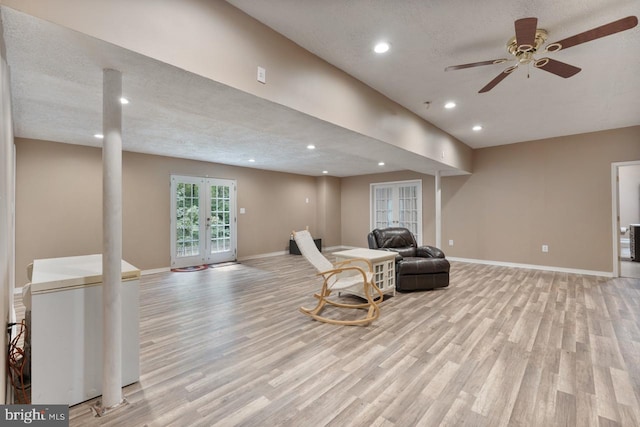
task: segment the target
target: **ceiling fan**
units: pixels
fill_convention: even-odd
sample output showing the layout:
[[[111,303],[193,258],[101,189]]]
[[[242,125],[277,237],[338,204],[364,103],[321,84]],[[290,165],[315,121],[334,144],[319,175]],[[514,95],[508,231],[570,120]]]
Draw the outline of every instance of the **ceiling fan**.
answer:
[[[564,78],[570,77],[578,73],[582,69],[572,65],[546,57],[538,59],[533,56],[537,53],[555,52],[633,28],[638,24],[638,18],[634,16],[629,16],[547,45],[541,52],[540,49],[547,39],[548,34],[546,30],[537,28],[537,18],[533,17],[515,20],[515,36],[509,40],[506,47],[508,52],[515,57],[508,59],[504,58],[445,67],[445,71],[449,71],[502,63],[516,60],[516,64],[505,69],[495,78],[480,90],[479,93],[485,93],[493,88],[521,65],[527,65],[533,62],[533,66]]]

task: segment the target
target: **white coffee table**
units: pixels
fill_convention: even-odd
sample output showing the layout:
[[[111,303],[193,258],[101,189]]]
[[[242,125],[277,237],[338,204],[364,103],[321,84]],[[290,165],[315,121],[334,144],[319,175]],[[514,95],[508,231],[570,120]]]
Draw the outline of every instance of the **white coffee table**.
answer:
[[[396,253],[391,251],[377,250],[362,248],[353,249],[335,252],[332,254],[336,257],[336,261],[344,261],[350,259],[360,258],[368,260],[372,263],[373,271],[373,279],[376,286],[381,290],[383,294],[391,294],[395,296],[395,261]],[[355,289],[344,290],[347,292],[365,298],[363,291]],[[363,261],[362,266],[366,271],[368,267]]]

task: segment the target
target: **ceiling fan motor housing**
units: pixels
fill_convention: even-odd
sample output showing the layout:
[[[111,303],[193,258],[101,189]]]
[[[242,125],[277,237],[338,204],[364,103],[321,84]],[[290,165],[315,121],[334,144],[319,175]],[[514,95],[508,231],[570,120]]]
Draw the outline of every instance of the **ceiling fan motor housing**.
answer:
[[[522,44],[518,44],[516,37],[512,37],[508,42],[506,48],[509,53],[516,57],[517,61],[525,64],[535,60],[533,56],[541,47],[547,39],[548,34],[546,30],[542,29],[537,29],[535,34],[534,45]]]

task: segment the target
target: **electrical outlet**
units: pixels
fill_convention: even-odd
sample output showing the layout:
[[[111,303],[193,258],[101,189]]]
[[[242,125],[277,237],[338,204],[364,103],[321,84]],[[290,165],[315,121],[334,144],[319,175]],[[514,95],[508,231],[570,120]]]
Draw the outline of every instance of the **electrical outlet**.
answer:
[[[454,246],[454,242],[453,240],[449,240],[448,244],[450,245],[448,246]]]
[[[549,252],[549,246],[547,245],[542,245],[542,252],[546,253]]]
[[[266,72],[265,68],[258,66],[257,69],[257,81],[261,83],[266,84]]]

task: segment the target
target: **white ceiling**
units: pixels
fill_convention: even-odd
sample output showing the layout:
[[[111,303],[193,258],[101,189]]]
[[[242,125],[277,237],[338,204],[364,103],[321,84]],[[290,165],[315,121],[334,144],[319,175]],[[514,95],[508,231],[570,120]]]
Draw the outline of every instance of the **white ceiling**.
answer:
[[[2,6],[2,16],[8,63],[10,67],[15,133],[18,137],[100,147],[102,142],[92,136],[102,130],[103,68],[114,68],[123,72],[123,93],[131,102],[123,108],[123,150],[206,161],[232,165],[316,176],[327,170],[330,176],[342,177],[407,169],[430,174],[440,169],[444,175],[461,173],[450,167],[376,140],[136,53]],[[306,148],[309,143],[322,148],[311,151]],[[386,161],[384,166],[377,165],[382,160]]]
[[[640,15],[640,0],[495,1],[353,0],[229,0],[237,7],[471,146],[480,147],[622,127],[640,125],[640,29],[635,29],[552,54],[555,58],[583,68],[577,75],[567,80],[534,68],[527,79],[525,70],[519,70],[487,94],[476,93],[505,67],[496,65],[444,73],[445,66],[505,57],[504,43],[513,35],[513,20],[528,16],[538,16],[540,27],[549,30],[551,42],[628,15]],[[126,77],[124,94],[133,101],[124,108],[124,150],[318,176],[324,169],[336,177],[408,169],[430,174],[447,167],[414,154],[113,45],[2,6],[4,35],[11,75],[16,136],[100,147],[101,142],[91,136],[101,130],[102,69],[108,66],[120,69]],[[392,42],[392,50],[381,57],[372,52],[372,44],[381,38]],[[442,105],[451,99],[459,105],[454,110],[443,110]],[[321,146],[323,150],[307,151],[309,142]],[[483,132],[471,132],[471,125],[483,124]],[[376,166],[379,159],[387,159],[385,167]]]
[[[640,16],[640,0],[359,0],[227,0],[232,4],[313,53],[350,74],[474,148],[631,126],[640,124],[640,27],[554,53],[548,53],[549,57],[580,67],[582,71],[568,80],[532,67],[528,79],[526,69],[519,69],[488,93],[478,94],[479,90],[506,68],[504,64],[445,72],[447,66],[509,57],[504,46],[514,34],[514,20],[526,17],[538,17],[538,27],[549,31],[548,42],[556,41],[630,15]],[[392,49],[384,55],[375,55],[371,48],[380,39],[391,43]],[[445,110],[442,105],[451,99],[457,103],[455,110]],[[485,129],[481,132],[472,132],[471,127],[480,123]],[[425,100],[432,103],[427,110]]]

